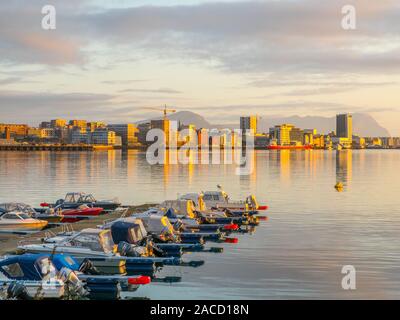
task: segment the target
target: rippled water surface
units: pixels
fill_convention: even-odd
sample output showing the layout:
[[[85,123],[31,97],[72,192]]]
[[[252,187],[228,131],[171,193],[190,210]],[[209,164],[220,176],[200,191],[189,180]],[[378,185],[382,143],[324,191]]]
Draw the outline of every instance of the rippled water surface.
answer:
[[[255,194],[259,201],[269,205],[269,221],[262,223],[253,234],[239,236],[239,244],[224,244],[225,250],[223,254],[199,254],[185,255],[187,259],[205,258],[207,264],[197,269],[169,267],[163,273],[171,275],[180,275],[184,278],[180,284],[150,286],[144,291],[149,298],[185,299],[190,298],[220,299],[299,298],[400,298],[400,151],[371,150],[359,151],[315,151],[257,151],[252,157],[256,169],[250,175],[242,176],[235,175],[236,165],[148,165],[145,154],[135,151],[123,152],[119,151],[63,153],[39,152],[0,152],[0,201],[21,201],[37,206],[41,201],[53,201],[63,197],[67,191],[82,191],[93,193],[98,198],[108,198],[116,196],[125,204],[152,203],[175,198],[178,194],[215,189],[216,184],[221,184],[232,198],[243,198],[249,194]],[[341,288],[341,269],[343,265],[353,265],[357,271],[357,290],[347,292]],[[344,182],[344,192],[338,192],[333,188],[337,181]]]

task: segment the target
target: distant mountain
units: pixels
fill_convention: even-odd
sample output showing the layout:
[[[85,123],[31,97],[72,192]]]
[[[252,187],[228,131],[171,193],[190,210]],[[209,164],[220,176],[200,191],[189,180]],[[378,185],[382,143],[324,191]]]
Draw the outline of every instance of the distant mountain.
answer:
[[[184,125],[193,124],[198,128],[211,128],[213,127],[205,118],[198,114],[190,111],[179,111],[179,112],[171,114],[167,117],[171,120],[179,121],[180,123]]]
[[[335,130],[336,124],[336,117],[330,117],[308,116],[302,117],[298,116],[282,117],[273,117],[263,116],[258,122],[258,132],[268,132],[270,127],[278,124],[289,123],[303,129],[315,128],[320,133],[328,133]],[[362,113],[355,113],[353,116],[353,130],[354,134],[362,136],[370,136],[379,137],[390,136],[388,130],[383,127],[370,115]],[[181,124],[194,124],[198,128],[239,128],[239,121],[235,124],[213,124],[208,121],[202,116],[196,113],[189,111],[180,111],[167,117],[171,120],[180,121]],[[148,121],[148,120],[145,121],[141,121],[141,123]]]
[[[215,126],[214,126],[208,122],[205,118],[198,114],[190,111],[181,111],[167,115],[168,119],[179,122],[183,125],[193,124],[198,128],[215,128]],[[155,117],[157,118],[153,118],[136,122],[138,124],[149,122],[152,120],[158,120],[163,118],[161,117]]]

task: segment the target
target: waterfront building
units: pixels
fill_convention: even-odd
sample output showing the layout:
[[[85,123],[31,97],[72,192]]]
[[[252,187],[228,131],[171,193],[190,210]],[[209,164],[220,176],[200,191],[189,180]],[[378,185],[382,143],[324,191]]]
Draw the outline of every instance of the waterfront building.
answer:
[[[197,132],[198,146],[199,146],[203,148],[208,148],[209,146],[209,138],[208,129],[204,128],[200,128]]]
[[[352,138],[340,137],[332,137],[333,148],[334,147],[338,149],[350,149],[352,146]]]
[[[314,135],[312,133],[308,132],[304,132],[303,137],[303,145],[308,145],[313,146],[314,144]]]
[[[333,144],[332,139],[333,135],[332,134],[328,134],[323,136],[324,140],[324,148],[327,149],[331,149],[333,148]]]
[[[304,131],[298,128],[294,127],[290,130],[289,134],[290,138],[290,143],[293,145],[301,145],[303,144],[304,136]]]
[[[400,148],[400,137],[395,137],[393,138],[394,142],[394,147],[396,148]]]
[[[88,142],[88,136],[86,128],[87,127],[83,128],[79,127],[75,127],[71,129],[70,132],[71,137],[70,138],[70,142],[73,144],[87,144]]]
[[[313,136],[313,139],[312,146],[317,149],[321,149],[325,148],[325,139],[324,135],[320,134],[317,134]]]
[[[87,121],[85,120],[70,120],[69,123],[70,126],[73,127],[78,127],[84,129],[82,128],[86,129],[87,125]]]
[[[235,133],[230,129],[224,129],[220,130],[220,147],[222,148],[231,149],[235,144]]]
[[[116,144],[116,138],[115,140],[116,133],[113,131],[109,130],[106,128],[97,128],[92,132],[88,133],[88,143],[98,145],[108,145],[112,146]]]
[[[63,119],[54,119],[50,121],[50,126],[53,128],[66,127],[67,123],[67,120]]]
[[[170,120],[166,118],[159,120],[151,120],[150,127],[151,125],[151,129],[159,129],[163,131],[164,133],[164,145],[168,147],[169,146],[170,134]]]
[[[271,138],[276,140],[276,143],[281,146],[297,145],[301,145],[303,142],[303,131],[300,129],[291,124],[284,124],[280,125],[276,125],[275,127],[271,128],[270,129],[270,134]]]
[[[257,132],[257,116],[243,116],[245,117],[240,117],[240,129],[244,131],[245,130],[252,130],[253,134],[256,134]]]
[[[351,140],[353,135],[352,130],[353,132],[352,125],[352,115],[348,114],[338,114],[336,117],[336,136],[339,138],[346,138]]]
[[[56,139],[57,139],[59,143],[68,143],[69,137],[69,131],[71,130],[66,127],[57,127],[55,128],[54,129],[54,135]]]
[[[193,145],[197,145],[197,134],[195,125],[191,124],[187,125],[181,125],[180,127],[178,140],[178,144],[181,143],[189,144]]]
[[[265,148],[270,144],[270,140],[269,135],[265,134],[256,134],[254,138],[255,139],[254,142],[256,148]]]
[[[40,134],[40,138],[45,139],[51,139],[55,138],[55,132],[54,128],[42,128]]]
[[[0,135],[4,136],[4,137],[8,136],[9,138],[14,137],[25,137],[29,134],[28,133],[29,126],[25,124],[6,124],[2,123],[1,125],[0,123]]]
[[[365,138],[359,136],[353,135],[352,141],[353,145],[354,148],[361,149],[365,148],[366,144]]]
[[[395,146],[395,141],[393,137],[383,137],[381,138],[382,142],[382,146],[386,148],[394,148]]]
[[[317,129],[304,129],[304,131],[303,129],[304,133],[311,134],[314,136],[315,135],[317,135]]]
[[[209,130],[209,136],[210,146],[213,148],[220,148],[221,144],[221,138],[220,133],[218,129],[213,129]]]
[[[139,145],[139,131],[138,127],[134,124],[110,124],[106,127],[110,130],[115,132],[117,136],[121,136],[122,146],[126,147],[135,146]]]
[[[40,123],[39,128],[51,128],[51,122],[48,121],[44,121]]]
[[[375,146],[383,146],[382,139],[378,137],[374,137],[373,139],[372,137],[372,145]]]
[[[97,121],[93,121],[91,122],[87,122],[87,129],[89,132],[93,132],[94,131],[98,128],[105,128],[106,126],[107,125],[103,122]]]
[[[42,129],[40,128],[31,127],[28,129],[28,133],[27,136],[33,138],[39,138],[41,137],[41,133]]]
[[[150,122],[144,122],[146,123],[142,123],[137,126],[138,131],[137,135],[138,139],[138,143],[141,145],[146,145],[149,143],[146,141],[146,137],[148,132],[151,128],[151,126]]]

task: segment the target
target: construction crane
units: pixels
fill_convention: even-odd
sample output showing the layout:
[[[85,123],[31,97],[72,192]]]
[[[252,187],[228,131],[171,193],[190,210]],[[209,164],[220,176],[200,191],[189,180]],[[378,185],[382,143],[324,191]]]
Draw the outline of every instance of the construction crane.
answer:
[[[159,108],[147,107],[146,109],[156,110],[159,111],[163,111],[163,119],[166,120],[167,118],[167,114],[170,113],[174,113],[177,111],[174,109],[168,109],[166,104],[165,106],[164,104],[164,108]]]

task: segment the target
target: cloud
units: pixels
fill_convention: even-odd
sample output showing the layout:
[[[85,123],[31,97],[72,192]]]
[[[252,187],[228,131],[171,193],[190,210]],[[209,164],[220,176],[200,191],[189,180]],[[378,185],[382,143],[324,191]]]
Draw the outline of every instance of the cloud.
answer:
[[[307,73],[330,72],[397,72],[400,66],[400,51],[398,23],[400,16],[400,7],[397,1],[387,0],[372,2],[350,0],[330,1],[304,0],[294,1],[284,0],[280,1],[263,1],[223,2],[188,5],[163,6],[159,5],[119,8],[93,8],[75,1],[75,8],[58,2],[59,22],[56,32],[51,33],[38,29],[37,1],[27,4],[27,8],[14,12],[6,6],[0,13],[6,17],[1,23],[0,38],[4,44],[0,46],[1,56],[20,62],[57,64],[82,63],[87,45],[100,42],[111,48],[120,46],[123,57],[137,49],[146,57],[152,56],[159,59],[214,61],[222,71],[252,73],[275,72],[303,72]],[[346,31],[341,28],[341,7],[346,4],[355,4],[358,16],[357,31]],[[14,21],[25,22],[17,26]]]
[[[0,85],[5,85],[12,84],[18,82],[22,81],[21,80],[21,78],[17,77],[7,77],[9,78],[1,79],[0,80]]]
[[[103,84],[116,85],[125,84],[129,84],[141,82],[147,81],[148,80],[136,79],[138,80],[134,79],[136,80],[108,80],[102,81]]]
[[[119,91],[119,92],[124,93],[154,93],[159,94],[157,93],[164,94],[180,94],[183,92],[172,89],[166,88],[160,88],[158,89],[124,89]]]
[[[69,117],[73,118],[88,117],[96,117],[101,112],[102,117],[113,112],[109,107],[114,96],[103,94],[79,93],[60,94],[46,93],[38,93],[14,91],[0,91],[0,100],[2,121],[10,121],[14,122],[29,121],[32,123],[37,123],[44,120],[49,117]]]

